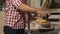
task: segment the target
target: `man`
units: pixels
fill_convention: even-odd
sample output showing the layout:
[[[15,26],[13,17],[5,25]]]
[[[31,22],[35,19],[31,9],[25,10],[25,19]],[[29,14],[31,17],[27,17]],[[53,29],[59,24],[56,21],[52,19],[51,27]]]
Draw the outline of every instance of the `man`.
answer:
[[[43,10],[31,7],[22,3],[22,1],[25,1],[23,0],[6,0],[6,9],[5,16],[4,29],[4,34],[25,34],[25,21],[24,17],[23,12],[25,13],[26,12],[37,12],[37,13],[41,15],[39,16],[45,17],[47,13],[49,16],[50,14],[50,13],[46,11],[43,11]]]

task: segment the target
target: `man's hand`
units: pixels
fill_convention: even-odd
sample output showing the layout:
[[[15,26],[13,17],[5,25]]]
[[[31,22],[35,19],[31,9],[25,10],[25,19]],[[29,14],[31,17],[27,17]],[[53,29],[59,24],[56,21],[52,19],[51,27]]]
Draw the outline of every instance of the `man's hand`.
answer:
[[[51,15],[50,12],[49,12],[46,10],[37,9],[36,12],[37,10],[38,16],[42,17],[46,17],[47,15],[50,16]]]

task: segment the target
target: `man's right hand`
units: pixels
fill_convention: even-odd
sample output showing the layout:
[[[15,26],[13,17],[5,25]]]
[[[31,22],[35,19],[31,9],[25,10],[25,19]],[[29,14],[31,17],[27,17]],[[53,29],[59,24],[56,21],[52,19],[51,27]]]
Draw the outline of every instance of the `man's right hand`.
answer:
[[[47,15],[50,16],[51,15],[50,12],[49,12],[46,10],[36,9],[36,10],[38,14],[38,16],[42,17],[46,17]]]

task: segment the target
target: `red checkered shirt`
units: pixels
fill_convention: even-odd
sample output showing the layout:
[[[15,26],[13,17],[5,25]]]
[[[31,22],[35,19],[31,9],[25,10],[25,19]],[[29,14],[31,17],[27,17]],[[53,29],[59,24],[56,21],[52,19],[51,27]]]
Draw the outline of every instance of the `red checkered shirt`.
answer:
[[[22,1],[23,0],[6,0],[6,6],[5,19],[4,26],[8,26],[14,29],[24,29],[25,25],[23,15],[22,11],[20,11],[18,7],[21,5]]]

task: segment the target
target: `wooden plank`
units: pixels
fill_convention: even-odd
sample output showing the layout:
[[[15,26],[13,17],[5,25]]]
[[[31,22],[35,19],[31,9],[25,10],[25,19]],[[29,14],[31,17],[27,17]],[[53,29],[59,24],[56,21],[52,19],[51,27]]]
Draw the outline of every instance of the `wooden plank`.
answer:
[[[49,22],[53,25],[56,26],[60,26],[60,22]]]
[[[48,18],[51,19],[60,19],[60,15],[52,15]]]
[[[60,9],[47,9],[49,12],[54,13],[60,13]]]

